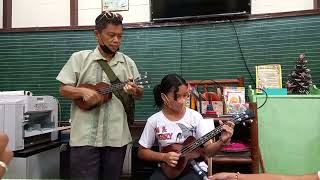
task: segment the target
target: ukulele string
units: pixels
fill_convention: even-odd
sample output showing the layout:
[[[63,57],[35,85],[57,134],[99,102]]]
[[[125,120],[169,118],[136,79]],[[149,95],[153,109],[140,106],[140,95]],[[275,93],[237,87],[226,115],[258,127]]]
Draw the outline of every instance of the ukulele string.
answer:
[[[202,137],[203,138],[198,139],[192,143],[190,143],[190,144],[186,146],[181,149],[181,153],[187,153],[192,151],[198,147],[212,138],[222,130],[222,126],[220,126],[216,128],[212,131],[211,131]]]
[[[197,148],[201,145],[208,141],[217,134],[220,132],[217,132],[218,128],[217,127],[214,131],[210,132],[202,138],[201,138],[190,144],[182,149],[182,153],[187,153],[192,151]]]
[[[197,148],[201,145],[213,138],[215,136],[223,130],[222,127],[224,125],[220,125],[212,131],[211,131],[205,135],[201,138],[190,144],[182,148],[180,152],[183,154],[190,152]],[[247,118],[244,118],[246,114],[238,114],[234,116],[231,121],[236,124],[237,124],[241,121]]]
[[[118,89],[120,89],[125,86],[125,85],[127,82],[128,81],[124,82],[118,83],[111,85],[111,87],[109,87],[101,88],[97,89],[97,93],[98,92],[101,94],[106,94]]]
[[[105,94],[115,91],[113,90],[117,90],[123,88],[127,82],[130,82],[128,81],[124,81],[126,82],[115,83],[117,84],[112,84],[111,87],[106,87],[97,89],[97,92],[101,94]],[[136,83],[141,81],[141,79],[137,79],[133,82]]]

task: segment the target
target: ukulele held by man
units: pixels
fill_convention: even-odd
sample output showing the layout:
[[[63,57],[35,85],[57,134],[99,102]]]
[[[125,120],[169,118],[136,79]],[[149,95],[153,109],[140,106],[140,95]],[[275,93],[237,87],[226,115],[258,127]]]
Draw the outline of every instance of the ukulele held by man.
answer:
[[[112,92],[118,91],[124,89],[122,90],[126,91],[127,84],[135,86],[147,85],[151,83],[150,78],[146,75],[138,79],[133,80],[135,81],[130,80],[123,82],[119,82],[111,85],[104,82],[100,82],[94,85],[92,84],[81,84],[77,87],[84,88],[86,88],[98,92],[99,96],[96,101],[90,101],[90,102],[83,98],[77,99],[76,98],[75,103],[80,109],[85,110],[90,110],[101,104],[102,104],[108,101],[112,98]]]

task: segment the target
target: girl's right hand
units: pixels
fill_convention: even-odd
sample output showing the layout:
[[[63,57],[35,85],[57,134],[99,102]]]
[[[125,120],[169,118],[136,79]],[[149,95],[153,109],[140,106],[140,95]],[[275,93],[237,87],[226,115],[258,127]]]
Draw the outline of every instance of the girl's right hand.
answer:
[[[164,153],[163,161],[169,165],[169,166],[174,167],[177,165],[179,158],[181,154],[180,153],[172,152],[167,152],[169,153]]]

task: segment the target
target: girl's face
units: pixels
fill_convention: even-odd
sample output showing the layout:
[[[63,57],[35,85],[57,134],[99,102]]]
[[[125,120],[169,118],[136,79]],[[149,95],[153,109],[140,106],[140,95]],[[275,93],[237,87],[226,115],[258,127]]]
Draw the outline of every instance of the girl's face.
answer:
[[[164,102],[164,105],[168,108],[174,111],[179,112],[185,108],[186,101],[189,96],[189,91],[188,86],[184,85],[180,85],[179,87],[179,91],[175,94],[177,95],[175,97],[174,90],[172,90],[166,94],[163,94],[162,92],[161,96]]]

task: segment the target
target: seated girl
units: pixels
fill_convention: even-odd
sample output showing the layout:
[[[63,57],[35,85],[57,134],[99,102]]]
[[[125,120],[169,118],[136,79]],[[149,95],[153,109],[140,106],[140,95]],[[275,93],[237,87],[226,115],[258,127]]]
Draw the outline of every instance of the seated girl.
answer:
[[[207,123],[198,112],[189,108],[186,108],[185,103],[189,96],[189,90],[188,85],[182,77],[176,74],[169,74],[162,79],[160,84],[155,86],[153,91],[155,103],[159,108],[161,110],[148,118],[139,142],[140,146],[138,152],[138,157],[145,160],[161,162],[161,168],[156,169],[150,178],[150,180],[165,180],[170,179],[189,180],[203,179],[192,170],[187,170],[189,166],[185,161],[189,160],[185,154],[181,153],[181,149],[178,148],[171,151],[161,151],[164,149],[171,149],[170,145],[172,146],[182,144],[191,137],[198,139],[214,129],[214,123]],[[225,145],[230,142],[231,137],[233,133],[234,124],[231,122],[227,122],[222,126],[223,130],[219,140],[213,143],[212,139],[206,142],[203,147],[204,154],[208,157],[212,157]],[[177,172],[176,170],[181,168],[181,163],[184,170],[175,177],[171,177],[173,173],[168,173],[167,169]],[[156,139],[160,147],[160,152],[153,151],[151,148],[154,144]]]

